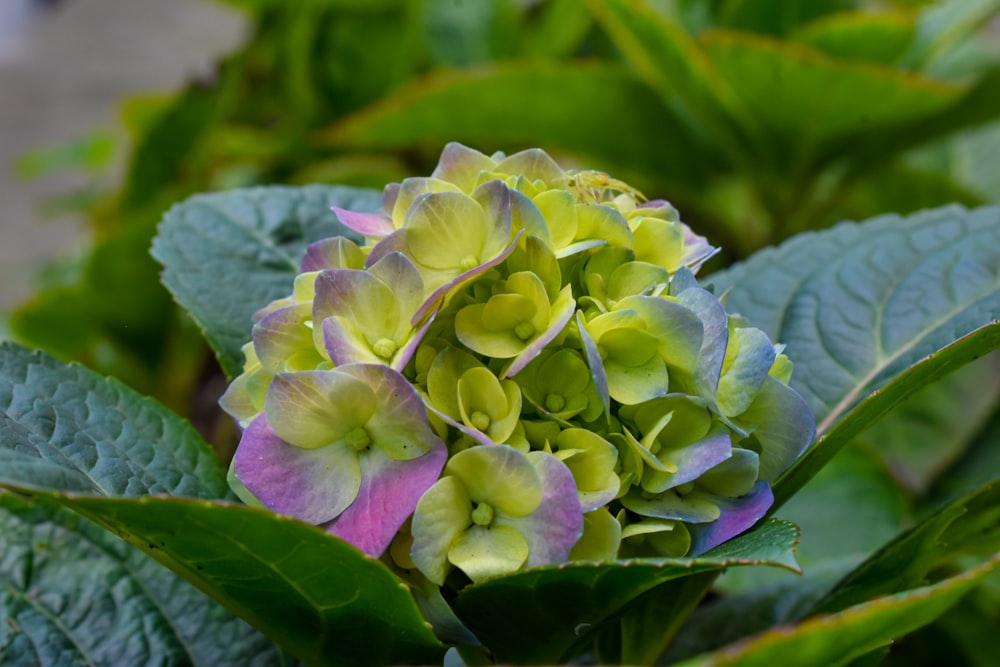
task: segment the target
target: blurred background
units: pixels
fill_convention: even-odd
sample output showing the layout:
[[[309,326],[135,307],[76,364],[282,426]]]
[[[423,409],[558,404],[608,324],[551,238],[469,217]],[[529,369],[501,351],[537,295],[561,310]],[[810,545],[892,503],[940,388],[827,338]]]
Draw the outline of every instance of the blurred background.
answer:
[[[114,188],[122,175],[129,142],[118,110],[123,97],[139,94],[167,94],[184,86],[191,78],[212,73],[216,59],[242,42],[248,22],[234,10],[203,0],[1,0],[0,13],[0,203],[0,311],[5,312],[26,299],[39,283],[39,272],[54,261],[79,257],[90,238],[84,221],[86,197]]]
[[[236,431],[213,407],[226,383],[196,328],[173,304],[147,251],[159,220],[171,205],[197,192],[274,183],[339,183],[372,188],[415,174],[428,174],[446,141],[460,141],[487,153],[542,146],[563,164],[605,170],[648,195],[675,203],[687,223],[725,251],[705,273],[801,232],[890,212],[902,214],[955,202],[970,207],[1000,202],[1000,0],[648,0],[634,16],[599,0],[0,0],[0,335],[117,377],[193,420],[224,456]],[[802,563],[814,576],[835,576],[946,498],[1000,474],[1000,358],[992,354],[913,398],[843,451],[781,514],[803,526]],[[896,647],[889,659],[902,665],[997,664],[983,639],[1000,626],[1000,580],[996,577],[946,616]],[[730,593],[786,583],[726,577],[721,584]]]

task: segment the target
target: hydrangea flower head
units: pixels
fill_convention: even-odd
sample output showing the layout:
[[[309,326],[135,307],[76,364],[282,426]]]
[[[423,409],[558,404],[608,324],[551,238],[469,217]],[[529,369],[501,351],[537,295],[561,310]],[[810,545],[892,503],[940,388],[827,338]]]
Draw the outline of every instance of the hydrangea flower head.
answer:
[[[542,150],[487,155],[458,144],[447,145],[433,174],[386,186],[379,213],[334,210],[340,221],[364,240],[328,239],[310,245],[291,294],[263,308],[255,319],[244,371],[231,385],[221,403],[245,428],[233,465],[232,482],[245,499],[323,527],[373,556],[386,555],[438,585],[496,577],[527,568],[580,559],[697,555],[751,527],[772,505],[770,484],[812,440],[816,424],[806,403],[788,386],[791,364],[764,332],[727,313],[717,297],[699,285],[695,273],[717,250],[680,220],[677,210],[664,200],[647,201],[637,190],[601,172],[564,169]]]

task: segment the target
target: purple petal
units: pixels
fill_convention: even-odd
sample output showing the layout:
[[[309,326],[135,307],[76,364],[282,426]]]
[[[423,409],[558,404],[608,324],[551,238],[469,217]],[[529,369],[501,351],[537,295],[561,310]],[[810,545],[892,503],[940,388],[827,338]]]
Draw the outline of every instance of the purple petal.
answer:
[[[355,500],[340,516],[324,527],[329,532],[347,541],[369,556],[378,557],[385,551],[400,528],[413,512],[420,498],[438,479],[447,457],[447,449],[442,441],[439,446],[418,458],[407,461],[393,461],[374,448],[361,458],[362,483]]]
[[[294,355],[306,352],[313,352],[317,362],[321,361],[313,346],[312,330],[304,324],[312,315],[310,304],[304,303],[279,309],[264,316],[252,329],[252,335],[254,347],[262,366],[271,374],[286,370],[286,362]]]
[[[382,196],[382,205],[383,211],[390,213],[393,211],[400,192],[401,187],[401,183],[389,183],[384,188]]]
[[[401,229],[388,235],[378,242],[370,251],[365,264],[365,268],[370,267],[387,255],[393,252],[402,252],[405,256],[405,230]]]
[[[381,238],[391,234],[394,230],[392,220],[389,216],[383,213],[363,213],[350,211],[337,207],[332,207],[339,220],[350,229],[366,237],[373,238]]]
[[[697,389],[700,395],[714,405],[728,342],[728,319],[724,308],[715,296],[701,288],[688,288],[677,296],[679,302],[696,313],[701,320],[704,328],[704,335],[699,355],[699,362],[695,377]]]
[[[273,511],[290,516],[312,524],[319,524],[329,521],[345,510],[357,496],[361,481],[361,472],[355,453],[336,446],[316,449],[304,449],[290,445],[277,436],[263,414],[255,418],[244,432],[234,458],[234,471],[236,476],[258,500]]]
[[[689,556],[695,556],[701,554],[746,531],[764,516],[773,503],[773,496],[769,483],[761,481],[757,483],[748,495],[735,499],[712,497],[721,510],[720,519],[708,524],[689,525],[692,535],[692,546]]]
[[[672,464],[677,468],[676,472],[661,484],[647,485],[645,477],[642,486],[652,493],[659,493],[695,480],[707,471],[732,457],[731,440],[727,429],[719,427],[702,440],[674,450],[661,450],[657,456],[662,462]],[[648,471],[652,481],[659,476],[655,471]]]
[[[528,456],[541,478],[543,494],[539,508],[529,516],[516,522],[515,527],[525,538],[529,546],[529,555],[525,567],[531,567],[564,562],[583,533],[583,514],[572,473],[566,465],[550,454],[542,452],[530,452]]]
[[[300,272],[305,273],[337,268],[344,269],[361,269],[364,264],[364,255],[358,246],[349,239],[340,236],[324,239],[311,243],[307,248],[300,265]]]
[[[595,342],[585,327],[582,312],[577,311],[577,324],[594,384],[603,404],[605,414],[610,416],[610,398],[607,374]]]

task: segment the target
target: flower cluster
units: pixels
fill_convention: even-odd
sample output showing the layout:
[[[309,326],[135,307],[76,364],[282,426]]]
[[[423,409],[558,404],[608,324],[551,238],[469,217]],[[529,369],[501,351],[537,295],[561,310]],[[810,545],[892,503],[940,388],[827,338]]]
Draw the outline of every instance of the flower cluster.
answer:
[[[309,246],[292,294],[257,313],[244,369],[221,400],[224,408],[244,425],[230,480],[243,499],[323,527],[374,557],[388,553],[398,567],[417,570],[438,585],[457,569],[473,581],[530,567],[580,559],[696,555],[744,531],[764,515],[772,501],[769,485],[814,437],[813,415],[787,383],[792,365],[765,333],[726,311],[716,296],[699,286],[693,274],[716,250],[679,220],[676,210],[664,201],[646,201],[635,189],[600,172],[564,170],[540,149],[488,156],[458,144],[448,144],[433,175],[387,186],[378,214],[334,209],[342,223],[365,239],[362,245],[338,236]]]

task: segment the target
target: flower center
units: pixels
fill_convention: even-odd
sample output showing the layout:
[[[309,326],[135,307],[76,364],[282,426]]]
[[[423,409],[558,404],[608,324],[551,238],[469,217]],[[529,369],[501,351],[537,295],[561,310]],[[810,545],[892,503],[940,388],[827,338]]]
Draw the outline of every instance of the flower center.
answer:
[[[556,394],[548,394],[545,400],[545,406],[548,411],[553,412],[559,412],[566,406],[566,400],[562,395]]]
[[[481,411],[474,411],[470,417],[470,421],[473,427],[480,431],[486,432],[491,423],[491,419],[487,414]]]
[[[520,340],[525,341],[531,338],[535,332],[534,326],[529,322],[523,322],[514,327],[514,333]]]
[[[374,344],[373,349],[374,353],[380,358],[388,360],[395,354],[397,347],[395,341],[387,338],[381,338]]]
[[[471,255],[467,255],[461,260],[460,264],[460,268],[464,271],[468,271],[478,267],[480,263],[477,257]]]
[[[472,519],[475,524],[482,527],[488,527],[492,522],[494,515],[494,510],[488,503],[478,503],[472,514]]]
[[[346,441],[355,451],[360,452],[366,449],[370,446],[371,442],[370,436],[364,427],[358,427],[346,435]]]

